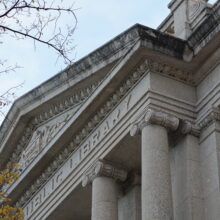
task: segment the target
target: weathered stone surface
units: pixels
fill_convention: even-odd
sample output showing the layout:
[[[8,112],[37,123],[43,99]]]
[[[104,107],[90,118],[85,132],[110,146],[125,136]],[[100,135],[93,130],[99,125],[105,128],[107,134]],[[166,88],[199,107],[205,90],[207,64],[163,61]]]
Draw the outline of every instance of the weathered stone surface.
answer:
[[[142,130],[142,219],[145,220],[157,219],[158,220],[169,220],[173,219],[173,212],[172,195],[170,167],[169,161],[168,138],[166,128],[156,125],[146,125]]]
[[[219,220],[220,200],[220,87],[219,40],[220,0],[213,5],[203,0],[173,0],[169,6],[172,11],[156,30],[137,24],[87,56],[80,60],[38,87],[17,100],[14,104],[0,130],[0,159],[2,167],[12,160],[20,163],[20,176],[16,182],[11,185],[5,185],[2,189],[8,193],[17,207],[23,207],[26,219],[54,220],[58,219],[95,220]]]

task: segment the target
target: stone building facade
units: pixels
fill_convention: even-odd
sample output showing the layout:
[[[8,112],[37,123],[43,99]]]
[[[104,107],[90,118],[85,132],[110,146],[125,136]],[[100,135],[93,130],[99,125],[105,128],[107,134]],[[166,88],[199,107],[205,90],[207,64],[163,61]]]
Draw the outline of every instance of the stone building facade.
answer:
[[[1,127],[0,138],[0,159],[2,168],[11,161],[20,163],[20,177],[14,184],[4,186],[3,190],[7,192],[16,206],[23,207],[26,219],[69,220],[220,220],[220,46],[220,0],[213,5],[204,0],[174,0],[169,3],[170,14],[156,30],[137,24],[121,34],[109,42],[17,100],[12,107]]]

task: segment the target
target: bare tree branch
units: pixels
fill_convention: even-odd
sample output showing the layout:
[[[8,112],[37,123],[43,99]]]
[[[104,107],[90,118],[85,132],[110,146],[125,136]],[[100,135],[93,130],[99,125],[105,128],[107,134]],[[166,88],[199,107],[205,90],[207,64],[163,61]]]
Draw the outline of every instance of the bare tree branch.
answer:
[[[31,39],[35,49],[40,44],[48,46],[58,54],[57,59],[62,58],[65,64],[69,64],[73,62],[74,56],[73,52],[75,48],[73,37],[77,23],[75,12],[73,5],[66,5],[65,1],[61,0],[0,0],[0,46],[7,43],[6,39],[10,37],[14,40],[20,40]],[[15,90],[22,85],[17,86],[9,89],[4,94],[0,95],[0,114],[4,114],[5,107],[11,104],[14,99]],[[0,57],[0,75],[6,73],[15,72],[20,66],[16,64],[14,65],[7,65],[6,61],[7,57]]]
[[[46,45],[54,50],[58,53],[58,57],[62,57],[65,63],[70,63],[74,60],[68,55],[73,51],[75,47],[73,44],[73,34],[76,28],[77,23],[77,19],[75,14],[75,10],[72,5],[68,7],[64,7],[62,0],[52,0],[48,1],[44,0],[0,0],[0,36],[3,34],[8,34],[18,40],[28,38],[34,40],[34,46],[36,42]],[[63,25],[67,18],[72,23],[68,25]]]
[[[39,31],[40,34],[39,37],[36,37],[28,33],[29,32],[24,33],[20,31],[15,30],[5,26],[1,25],[0,24],[0,28],[1,28],[5,31],[9,31],[15,34],[19,34],[18,35],[30,38],[43,44],[45,44],[50,47],[54,49],[62,56],[63,56],[64,59],[70,62],[72,61],[66,56],[66,55],[62,49],[62,47],[65,42],[65,40],[59,48],[59,45],[51,43],[52,39],[50,39],[47,41],[41,39],[41,35],[42,33],[43,32]],[[61,34],[60,32],[59,34]],[[1,74],[1,70],[0,72]]]
[[[0,75],[4,73],[7,73],[14,72],[18,69],[22,67],[18,65],[19,64],[11,65],[5,65],[7,64],[7,60],[0,60]]]
[[[0,110],[4,107],[12,103],[12,102],[16,96],[16,90],[23,86],[24,83],[22,83],[16,86],[12,87],[2,94],[0,96]]]

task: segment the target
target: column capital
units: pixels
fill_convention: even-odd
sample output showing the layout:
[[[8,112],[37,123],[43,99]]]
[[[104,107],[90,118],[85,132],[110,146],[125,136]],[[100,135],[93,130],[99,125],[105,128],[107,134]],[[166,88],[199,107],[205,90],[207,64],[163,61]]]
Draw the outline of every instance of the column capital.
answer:
[[[200,127],[188,121],[182,121],[180,131],[181,129],[181,133],[185,135],[186,134],[188,134],[198,137],[200,136]]]
[[[102,161],[97,161],[84,175],[82,179],[82,186],[84,187],[90,183],[97,177],[103,176],[112,178],[116,180],[117,181],[124,182],[127,178],[127,171],[115,167],[111,164],[106,163]]]
[[[146,110],[145,110],[142,116],[135,122],[133,124],[130,131],[131,136],[137,135],[136,134],[140,131],[146,126],[150,124],[153,124],[160,125],[170,130],[174,131],[178,128],[179,124],[179,119],[176,117],[169,114],[153,110],[154,109],[148,109]]]

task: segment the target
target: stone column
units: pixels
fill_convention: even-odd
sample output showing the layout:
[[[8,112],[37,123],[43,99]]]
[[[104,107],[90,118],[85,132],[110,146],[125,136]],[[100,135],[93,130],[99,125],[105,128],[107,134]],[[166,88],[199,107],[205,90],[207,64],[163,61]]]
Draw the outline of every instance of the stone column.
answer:
[[[139,130],[141,131],[142,141],[142,220],[172,220],[173,218],[172,195],[170,167],[169,155],[168,134],[168,130],[176,130],[179,124],[179,120],[176,118],[164,113],[148,109],[143,116],[138,122],[134,124],[131,130],[131,136],[135,135]]]
[[[107,164],[99,160],[83,177],[82,185],[85,186],[89,183],[92,183],[92,220],[118,220],[118,182],[122,182],[126,180],[127,176],[127,172],[121,169],[115,168],[111,164]]]
[[[183,121],[180,126],[180,130],[183,136],[179,141],[176,146],[177,150],[175,168],[175,185],[174,189],[175,201],[175,218],[177,219],[198,220],[204,220],[204,196],[202,188],[201,168],[199,144],[200,128],[192,123],[187,121]],[[178,179],[183,180],[185,181],[179,181]]]
[[[123,186],[124,196],[120,197],[118,202],[119,214],[119,220],[141,220],[141,176],[136,172],[130,172],[129,175],[129,177],[125,184],[123,184]]]

